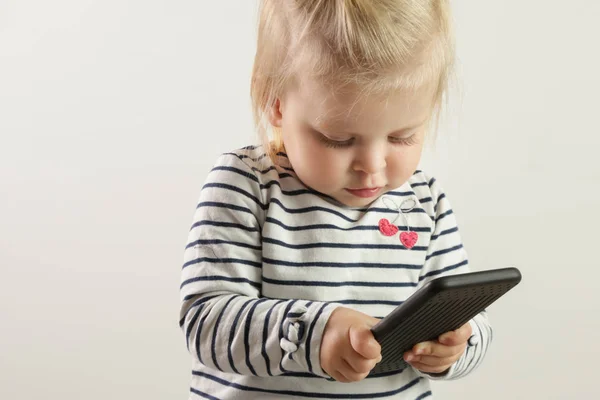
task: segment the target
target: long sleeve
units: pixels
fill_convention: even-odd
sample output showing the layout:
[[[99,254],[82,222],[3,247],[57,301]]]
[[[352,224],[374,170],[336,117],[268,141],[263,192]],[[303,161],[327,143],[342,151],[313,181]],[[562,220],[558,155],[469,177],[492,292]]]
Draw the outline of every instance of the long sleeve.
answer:
[[[432,279],[446,275],[470,272],[468,258],[459,233],[456,220],[449,201],[433,177],[427,182],[431,190],[434,207],[434,212],[433,216],[434,228],[427,254],[426,261],[419,278],[419,288]],[[421,374],[430,379],[453,380],[466,376],[481,364],[491,343],[492,337],[492,329],[488,320],[487,313],[484,311],[473,318],[470,322],[473,333],[468,345],[462,356],[445,375],[433,377],[427,374]]]
[[[267,205],[264,202],[259,175],[245,163],[242,155],[224,154],[209,174],[202,189],[185,250],[180,289],[181,298],[180,323],[190,354],[207,367],[225,372],[247,375],[263,376],[309,374],[329,378],[320,366],[319,353],[322,332],[335,304],[297,300],[280,300],[261,297],[262,272],[261,230]]]

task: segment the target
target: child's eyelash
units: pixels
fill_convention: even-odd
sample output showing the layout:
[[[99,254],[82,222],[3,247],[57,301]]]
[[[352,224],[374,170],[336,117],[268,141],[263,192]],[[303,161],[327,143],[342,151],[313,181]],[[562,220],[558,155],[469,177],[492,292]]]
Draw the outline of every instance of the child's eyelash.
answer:
[[[335,141],[328,138],[321,134],[319,134],[319,139],[326,147],[335,148],[343,148],[351,146],[354,140],[354,138],[344,141]]]
[[[414,134],[409,137],[404,138],[392,137],[389,138],[391,142],[395,144],[407,145],[412,145],[416,144],[416,134],[415,136]]]
[[[336,141],[332,140],[321,134],[318,135],[320,141],[327,147],[332,148],[345,148],[350,146],[354,143],[354,138],[349,139],[345,141]],[[414,134],[409,137],[404,138],[392,137],[389,138],[390,142],[394,144],[404,145],[408,146],[416,144],[416,139]]]

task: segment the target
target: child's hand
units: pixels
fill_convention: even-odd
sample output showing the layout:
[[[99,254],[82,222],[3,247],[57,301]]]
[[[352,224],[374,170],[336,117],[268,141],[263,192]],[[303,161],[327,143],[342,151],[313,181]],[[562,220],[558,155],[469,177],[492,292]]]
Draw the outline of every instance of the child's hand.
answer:
[[[466,348],[469,339],[472,333],[471,324],[467,323],[456,330],[442,334],[437,341],[424,342],[415,345],[411,351],[407,351],[404,355],[405,360],[415,368],[422,372],[438,374],[446,372],[462,355]]]
[[[355,310],[343,307],[338,307],[332,313],[324,330],[320,352],[321,367],[325,372],[338,381],[347,383],[364,379],[378,362],[381,361],[381,348],[370,330],[379,320]]]

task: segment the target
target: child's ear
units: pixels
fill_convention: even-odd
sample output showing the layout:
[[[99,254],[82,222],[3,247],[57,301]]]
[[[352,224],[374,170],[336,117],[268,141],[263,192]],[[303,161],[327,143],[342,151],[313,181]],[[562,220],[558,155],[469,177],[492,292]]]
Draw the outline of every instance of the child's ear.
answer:
[[[271,107],[269,111],[269,122],[270,122],[272,126],[281,128],[282,124],[282,110],[281,103],[279,99],[276,99],[276,100]]]

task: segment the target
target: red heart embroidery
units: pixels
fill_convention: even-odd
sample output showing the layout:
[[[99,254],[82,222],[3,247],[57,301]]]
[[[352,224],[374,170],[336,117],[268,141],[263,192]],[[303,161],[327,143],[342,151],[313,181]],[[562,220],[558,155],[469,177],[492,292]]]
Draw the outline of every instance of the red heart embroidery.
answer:
[[[418,240],[418,236],[417,232],[411,231],[407,231],[409,232],[402,232],[400,235],[400,240],[403,245],[409,249],[411,249],[416,244]]]
[[[382,234],[387,236],[391,236],[395,235],[398,231],[398,227],[390,223],[387,219],[384,218],[379,221],[379,229]]]

